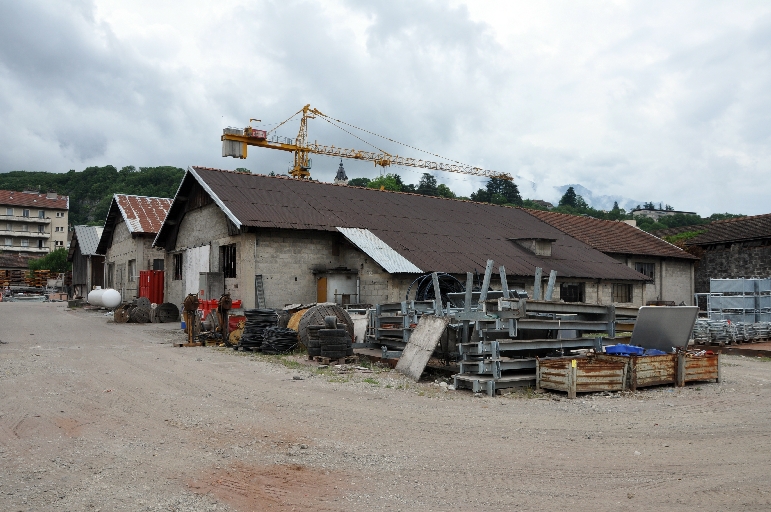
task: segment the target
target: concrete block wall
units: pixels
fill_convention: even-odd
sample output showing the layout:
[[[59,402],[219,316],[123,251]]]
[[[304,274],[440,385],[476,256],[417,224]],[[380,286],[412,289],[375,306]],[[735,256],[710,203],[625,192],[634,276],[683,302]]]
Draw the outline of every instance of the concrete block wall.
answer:
[[[138,296],[138,281],[139,271],[151,269],[152,259],[165,259],[164,253],[152,247],[153,236],[141,234],[132,236],[124,221],[116,223],[111,246],[107,249],[105,257],[105,272],[107,272],[108,264],[114,264],[113,271],[113,284],[116,289],[121,292],[123,301],[130,301]],[[136,279],[129,282],[128,269],[128,260],[136,260]]]
[[[695,289],[697,293],[709,293],[709,279],[714,278],[738,278],[767,277],[771,276],[771,245],[765,245],[742,243],[734,243],[728,248],[724,247],[706,250],[702,256],[696,270]]]

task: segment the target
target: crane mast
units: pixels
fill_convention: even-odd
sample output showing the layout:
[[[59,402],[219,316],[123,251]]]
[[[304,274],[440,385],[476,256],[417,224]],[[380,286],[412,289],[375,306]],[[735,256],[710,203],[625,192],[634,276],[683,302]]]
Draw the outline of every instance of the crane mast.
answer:
[[[395,165],[457,173],[513,181],[512,176],[506,173],[487,170],[458,162],[452,163],[437,162],[393,155],[384,151],[368,151],[323,145],[316,142],[309,143],[307,139],[307,120],[320,117],[334,124],[329,117],[307,104],[302,109],[270,131],[255,129],[248,125],[245,129],[227,128],[223,130],[222,141],[222,157],[247,158],[248,146],[262,147],[290,152],[294,153],[294,166],[287,171],[292,177],[309,180],[312,161],[309,155],[314,154],[373,162],[377,166],[385,168],[391,165]],[[302,112],[298,134],[295,140],[270,134]]]

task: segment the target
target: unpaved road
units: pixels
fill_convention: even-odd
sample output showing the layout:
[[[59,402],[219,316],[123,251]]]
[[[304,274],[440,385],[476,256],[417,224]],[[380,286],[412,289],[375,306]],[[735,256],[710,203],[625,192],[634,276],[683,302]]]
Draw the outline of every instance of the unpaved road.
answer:
[[[771,510],[771,362],[727,356],[721,384],[690,385],[684,389],[659,388],[628,395],[582,396],[570,402],[552,394],[478,398],[467,392],[443,392],[433,384],[409,385],[389,372],[348,376],[298,369],[217,348],[172,348],[169,340],[182,336],[173,325],[110,324],[102,313],[67,310],[63,304],[0,304],[0,511],[137,511],[235,510],[239,511],[434,510]]]

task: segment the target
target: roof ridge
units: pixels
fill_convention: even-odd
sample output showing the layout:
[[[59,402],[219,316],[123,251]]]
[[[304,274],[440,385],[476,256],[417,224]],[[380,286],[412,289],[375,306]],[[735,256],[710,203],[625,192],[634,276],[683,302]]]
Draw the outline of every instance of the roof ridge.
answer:
[[[114,193],[114,198],[115,196],[134,197],[140,198],[155,199],[172,200],[172,198],[153,196],[146,196],[134,194],[133,194]]]
[[[716,224],[720,224],[725,223],[736,222],[764,217],[770,217],[771,213],[766,213],[768,214],[750,215],[733,218],[717,220],[711,222],[705,225]]]
[[[449,198],[441,196],[432,196],[410,192],[383,190],[367,187],[344,185],[331,182],[326,182],[315,180],[297,180],[289,176],[283,175],[269,175],[257,173],[234,171],[222,169],[198,166],[190,166],[197,169],[236,174],[295,181],[299,181],[316,184],[325,185],[336,187],[343,187],[366,190],[376,192],[386,192],[390,193],[438,199],[444,200],[483,204],[506,208],[523,208],[516,206],[499,205],[492,203],[485,203],[474,201],[469,199]]]

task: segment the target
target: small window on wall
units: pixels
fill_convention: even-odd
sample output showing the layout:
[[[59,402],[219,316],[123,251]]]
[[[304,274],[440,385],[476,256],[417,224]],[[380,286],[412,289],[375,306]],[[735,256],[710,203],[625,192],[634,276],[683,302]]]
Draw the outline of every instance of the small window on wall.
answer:
[[[41,240],[38,240],[38,249],[43,249],[44,247],[42,238]]]
[[[8,238],[5,238],[4,245],[9,247],[13,245],[13,240],[14,239],[6,237]]]
[[[236,267],[236,247],[235,243],[230,245],[221,246],[221,255],[222,269],[225,278],[237,278]]]
[[[132,282],[136,281],[136,260],[134,259],[128,261],[128,282]]]
[[[640,273],[655,281],[655,263],[635,263],[635,270]]]
[[[152,262],[152,270],[157,271],[163,271],[164,269],[164,260],[162,259],[153,259]]]
[[[41,218],[45,218],[45,211],[41,210],[39,210],[38,213],[38,217]]]
[[[20,245],[23,247],[28,247],[29,245],[29,239],[25,238],[22,238],[20,241]]]
[[[181,280],[182,278],[183,260],[183,256],[182,252],[177,254],[173,254],[173,267],[174,271],[173,276],[173,280]]]
[[[567,302],[584,302],[584,283],[560,283],[560,297],[562,301]]]
[[[30,210],[26,209],[24,209],[22,215],[24,217],[30,217]]]
[[[614,303],[629,303],[633,302],[633,284],[627,284],[615,283],[612,287],[612,299]]]
[[[15,215],[14,214],[14,212],[13,208],[6,208],[6,215],[11,216]]]

